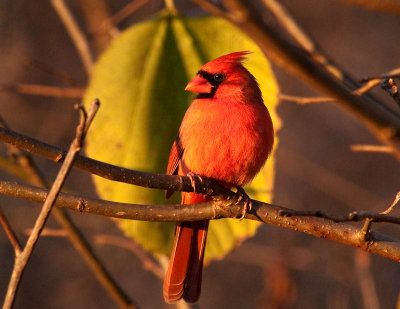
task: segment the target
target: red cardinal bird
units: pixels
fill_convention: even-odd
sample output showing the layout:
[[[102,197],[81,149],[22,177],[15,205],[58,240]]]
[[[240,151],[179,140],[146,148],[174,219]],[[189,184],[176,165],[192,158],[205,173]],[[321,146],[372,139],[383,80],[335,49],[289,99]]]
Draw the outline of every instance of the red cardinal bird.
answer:
[[[265,163],[272,148],[274,137],[272,122],[268,111],[264,104],[258,84],[253,76],[242,64],[247,52],[237,52],[222,56],[203,65],[184,90],[200,93],[187,110],[181,125],[178,136],[171,149],[167,170],[168,174],[189,175],[193,178],[203,176],[215,178],[228,188],[234,187],[239,188],[252,180]],[[188,302],[196,302],[200,296],[203,262],[209,220],[202,221],[177,223],[175,233],[175,239],[170,261],[163,288],[163,294],[167,303],[177,302],[182,298]],[[207,201],[212,198],[201,194],[189,193],[182,192],[182,204],[198,203]],[[166,191],[166,197],[172,196],[173,191]]]

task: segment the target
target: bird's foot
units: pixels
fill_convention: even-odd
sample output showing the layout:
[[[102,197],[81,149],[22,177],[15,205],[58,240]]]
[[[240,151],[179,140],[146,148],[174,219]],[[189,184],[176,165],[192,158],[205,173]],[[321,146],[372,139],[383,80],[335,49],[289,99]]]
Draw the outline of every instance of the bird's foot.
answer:
[[[203,183],[203,180],[201,176],[192,172],[188,172],[190,173],[187,173],[187,175],[190,179],[191,183],[192,186],[194,191],[192,192],[196,193],[196,182],[198,183],[200,183],[198,182]]]
[[[251,200],[249,196],[241,186],[237,186],[237,194],[239,194],[239,198],[237,200],[238,203],[242,201],[244,201],[244,206],[242,211],[242,215],[240,219],[241,220],[245,218],[247,212],[251,210],[252,208],[252,204]]]

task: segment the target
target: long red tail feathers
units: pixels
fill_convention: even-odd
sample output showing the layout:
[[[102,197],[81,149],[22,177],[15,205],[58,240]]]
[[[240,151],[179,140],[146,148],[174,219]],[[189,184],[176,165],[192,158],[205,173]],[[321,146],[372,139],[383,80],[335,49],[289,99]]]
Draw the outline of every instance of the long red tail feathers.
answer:
[[[209,221],[203,221],[187,222],[177,223],[176,227],[174,244],[166,277],[164,281],[163,292],[165,301],[169,303],[173,303],[178,301],[183,298],[186,302],[196,302],[200,296],[204,255],[206,241]],[[187,204],[205,202],[212,198],[200,194],[188,193],[182,193],[182,204]]]

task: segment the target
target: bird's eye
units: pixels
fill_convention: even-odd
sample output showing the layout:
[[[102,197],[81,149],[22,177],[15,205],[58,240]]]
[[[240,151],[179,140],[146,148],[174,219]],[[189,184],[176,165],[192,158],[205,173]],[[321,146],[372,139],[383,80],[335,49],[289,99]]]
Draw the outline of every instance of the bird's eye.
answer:
[[[217,73],[213,75],[214,80],[218,82],[220,82],[224,80],[225,78],[225,74],[221,73]]]

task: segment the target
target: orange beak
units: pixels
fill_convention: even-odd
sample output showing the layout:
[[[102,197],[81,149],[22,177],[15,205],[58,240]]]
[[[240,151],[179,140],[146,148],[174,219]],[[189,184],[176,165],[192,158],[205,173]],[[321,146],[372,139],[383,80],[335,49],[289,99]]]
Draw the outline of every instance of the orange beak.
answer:
[[[212,89],[212,85],[205,79],[199,75],[196,75],[187,85],[185,89],[187,91],[191,91],[199,93],[211,93]]]

